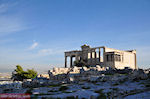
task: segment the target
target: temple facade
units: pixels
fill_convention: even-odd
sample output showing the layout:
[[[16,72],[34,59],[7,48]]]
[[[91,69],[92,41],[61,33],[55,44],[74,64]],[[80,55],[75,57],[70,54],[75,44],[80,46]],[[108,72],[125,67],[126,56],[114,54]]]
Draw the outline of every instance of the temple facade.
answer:
[[[74,65],[75,60],[77,62],[82,61],[84,62],[86,66],[94,66],[99,65],[103,67],[108,67],[120,69],[124,69],[124,67],[129,67],[133,69],[137,69],[136,51],[137,50],[133,50],[123,51],[119,50],[105,47],[105,46],[96,47],[92,48],[88,45],[83,45],[82,47],[81,45],[81,50],[79,50],[69,51],[65,52],[65,66],[66,68],[68,63],[67,61],[69,56],[70,60],[70,67],[73,67]]]

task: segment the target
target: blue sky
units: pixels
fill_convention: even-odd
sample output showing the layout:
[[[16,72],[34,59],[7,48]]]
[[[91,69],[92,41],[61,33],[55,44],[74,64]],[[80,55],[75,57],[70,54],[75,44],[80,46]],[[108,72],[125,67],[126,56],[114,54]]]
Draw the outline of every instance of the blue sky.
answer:
[[[137,51],[138,62],[138,66],[142,68],[150,68],[150,38],[150,0],[43,0],[0,0],[0,72],[8,72],[12,71],[15,67],[15,65],[19,64],[23,66],[23,68],[33,68],[39,71],[46,71],[56,66],[59,67],[64,67],[64,51],[79,49],[82,44],[88,44],[92,47],[101,46],[105,46],[109,47],[123,50],[136,49]]]

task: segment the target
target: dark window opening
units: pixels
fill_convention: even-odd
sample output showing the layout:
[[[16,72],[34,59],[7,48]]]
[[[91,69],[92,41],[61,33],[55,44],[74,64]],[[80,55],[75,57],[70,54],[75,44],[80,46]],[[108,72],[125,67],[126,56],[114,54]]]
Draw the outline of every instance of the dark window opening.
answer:
[[[107,61],[109,61],[109,55],[106,55]]]
[[[116,53],[114,59],[115,57],[115,61],[121,61],[121,56],[117,54]]]

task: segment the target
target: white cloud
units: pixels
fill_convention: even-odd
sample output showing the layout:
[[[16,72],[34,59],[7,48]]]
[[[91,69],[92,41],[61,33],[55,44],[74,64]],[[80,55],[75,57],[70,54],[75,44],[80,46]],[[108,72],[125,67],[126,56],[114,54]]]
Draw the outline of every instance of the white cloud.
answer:
[[[38,44],[39,43],[35,42],[30,46],[29,50],[31,50],[35,49],[38,45]]]

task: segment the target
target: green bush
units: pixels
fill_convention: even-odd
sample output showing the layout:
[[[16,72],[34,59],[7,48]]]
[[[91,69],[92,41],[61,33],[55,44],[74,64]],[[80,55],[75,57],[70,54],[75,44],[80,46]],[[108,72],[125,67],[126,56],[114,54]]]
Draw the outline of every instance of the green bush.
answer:
[[[59,89],[59,91],[63,91],[68,89],[68,87],[66,86],[61,86]]]
[[[24,71],[22,67],[19,65],[17,65],[15,70],[13,71],[12,75],[12,79],[15,80],[22,81],[24,79],[32,79],[36,77],[37,76],[37,72],[35,70],[31,69],[27,69],[27,71]]]
[[[65,98],[68,99],[78,99],[78,97],[75,98],[74,96],[69,96]]]
[[[78,67],[81,67],[86,66],[87,60],[80,60],[78,61],[74,61],[74,65]]]
[[[31,88],[27,90],[26,93],[28,94],[32,94],[32,90],[34,89]]]
[[[90,89],[90,87],[84,87],[83,85],[82,89]]]
[[[101,90],[97,90],[94,92],[99,94],[100,95],[96,98],[99,99],[107,99],[106,95],[105,94],[104,92],[103,94],[103,90],[105,89],[99,89]]]

